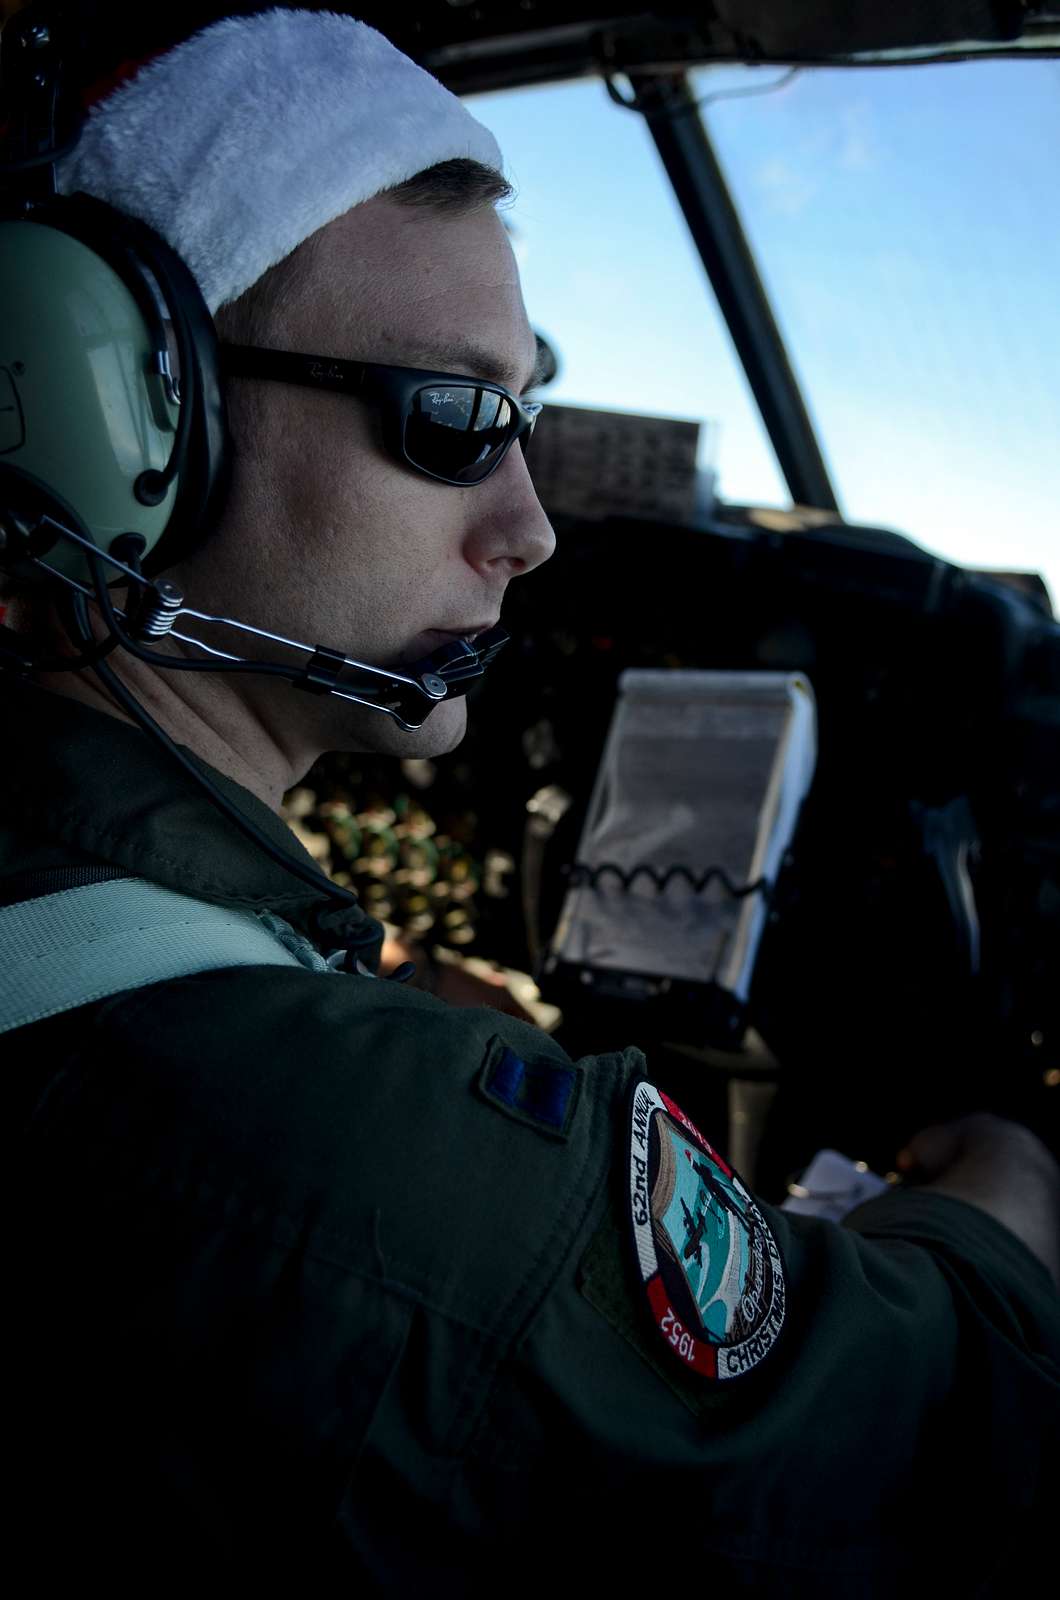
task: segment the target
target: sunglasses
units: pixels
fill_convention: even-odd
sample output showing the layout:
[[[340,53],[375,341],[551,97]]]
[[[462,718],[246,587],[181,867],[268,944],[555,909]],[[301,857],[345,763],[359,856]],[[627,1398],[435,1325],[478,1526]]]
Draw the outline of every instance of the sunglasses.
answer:
[[[456,486],[480,484],[494,472],[517,439],[525,450],[543,404],[523,401],[495,383],[401,366],[327,358],[240,345],[222,344],[220,350],[222,372],[227,376],[267,379],[352,395],[375,406],[380,414],[384,446],[395,459],[436,481]]]

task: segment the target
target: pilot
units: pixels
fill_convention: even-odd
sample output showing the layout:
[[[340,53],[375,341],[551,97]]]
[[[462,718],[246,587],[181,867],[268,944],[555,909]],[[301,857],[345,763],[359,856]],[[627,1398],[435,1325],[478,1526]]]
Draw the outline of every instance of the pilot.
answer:
[[[278,671],[178,670],[178,661],[226,663],[178,642],[108,650],[117,616],[101,589],[7,573],[8,627],[25,648],[0,697],[6,763],[0,810],[0,941],[4,949],[4,1066],[21,1129],[9,1306],[20,1338],[8,1374],[21,1424],[10,1460],[34,1593],[64,1581],[148,1594],[195,1587],[305,1594],[524,1592],[532,1582],[796,1596],[1012,1592],[1050,1536],[1060,1425],[1059,1179],[1055,1162],[1031,1132],[985,1115],[922,1133],[902,1158],[919,1181],[860,1207],[841,1226],[780,1212],[751,1194],[634,1048],[574,1061],[545,1033],[487,1006],[457,1007],[379,974],[380,927],[315,873],[277,814],[282,796],[325,750],[436,757],[460,744],[467,702],[419,666],[472,657],[497,624],[507,586],[549,558],[554,539],[523,460],[536,348],[497,203],[507,192],[496,142],[464,106],[369,28],[342,15],[276,10],[219,22],[142,66],[98,100],[58,180],[152,226],[185,262],[225,345],[311,358],[292,369],[265,356],[229,356],[230,483],[203,528],[165,529],[157,563],[203,618],[232,618],[282,640],[325,641],[314,693],[297,693]],[[718,1206],[702,1244],[740,1263],[724,1328],[700,1318],[671,1198],[702,1179],[740,1204]],[[187,635],[258,664],[276,659],[277,642],[203,621]],[[186,908],[162,930],[140,909],[115,933],[107,919],[128,893]],[[395,717],[371,702],[372,670],[423,702],[427,715]],[[94,340],[94,301],[72,284],[81,338]],[[221,921],[249,958],[212,949]],[[0,362],[34,330],[6,328]],[[126,544],[129,617],[140,567]],[[92,433],[66,440],[76,471]]]

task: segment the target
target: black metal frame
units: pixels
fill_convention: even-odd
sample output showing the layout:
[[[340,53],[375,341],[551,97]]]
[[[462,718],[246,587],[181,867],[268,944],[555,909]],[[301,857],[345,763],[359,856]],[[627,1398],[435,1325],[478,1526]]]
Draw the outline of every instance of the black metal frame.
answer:
[[[754,258],[685,73],[629,76],[636,96],[630,108],[642,112],[695,242],[795,503],[839,513],[837,498],[808,412]]]

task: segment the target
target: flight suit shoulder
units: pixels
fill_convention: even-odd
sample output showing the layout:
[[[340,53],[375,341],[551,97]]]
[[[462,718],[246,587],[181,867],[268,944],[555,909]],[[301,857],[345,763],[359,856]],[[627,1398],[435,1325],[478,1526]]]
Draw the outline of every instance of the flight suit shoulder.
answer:
[[[143,1119],[127,1153],[154,1148],[167,1171],[191,1160],[210,1163],[221,1186],[235,1186],[296,1227],[312,1217],[312,1247],[358,1273],[500,1340],[512,1338],[575,1244],[613,1156],[615,1120],[629,1081],[643,1066],[637,1050],[573,1061],[544,1032],[484,1008],[457,1008],[385,981],[280,968],[204,973],[127,996],[98,1010],[91,1048],[108,1059],[114,1114],[125,1126],[133,1114]]]

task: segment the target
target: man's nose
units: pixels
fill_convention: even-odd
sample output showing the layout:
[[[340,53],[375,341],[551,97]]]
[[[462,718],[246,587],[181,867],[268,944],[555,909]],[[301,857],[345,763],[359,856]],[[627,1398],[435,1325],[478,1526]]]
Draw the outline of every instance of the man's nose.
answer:
[[[473,491],[473,517],[465,545],[465,556],[469,563],[486,576],[507,580],[531,571],[549,558],[555,549],[555,534],[535,491],[522,449],[517,445],[511,449],[503,463],[486,483]]]

